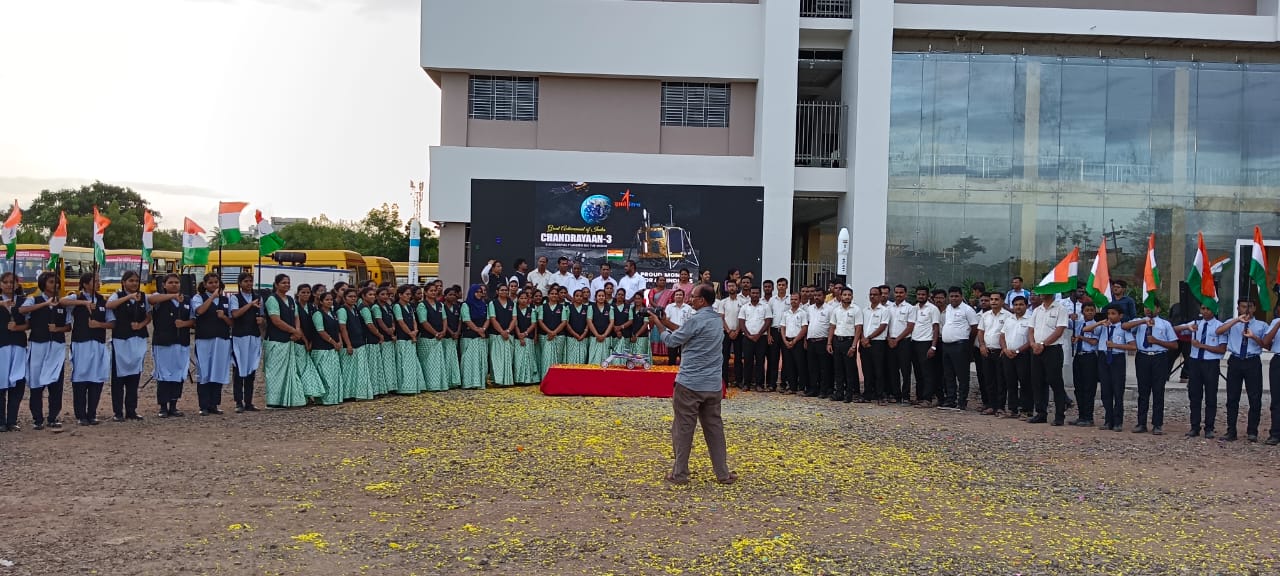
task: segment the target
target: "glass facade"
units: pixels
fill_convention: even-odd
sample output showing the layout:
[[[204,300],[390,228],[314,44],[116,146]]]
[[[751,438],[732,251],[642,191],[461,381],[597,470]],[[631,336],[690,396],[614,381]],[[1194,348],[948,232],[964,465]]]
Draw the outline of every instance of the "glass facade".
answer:
[[[1112,240],[1108,246],[1112,277],[1138,282],[1149,233],[1157,233],[1157,254],[1166,302],[1176,301],[1176,289],[1195,256],[1196,231],[1203,231],[1212,258],[1231,254],[1238,238],[1250,238],[1256,224],[1268,239],[1280,239],[1280,66],[1004,55],[899,53],[893,58],[887,277],[890,284],[930,282],[943,286],[977,279],[1006,289],[1011,276],[1020,275],[1033,285],[1073,246],[1080,246],[1082,280],[1104,233]],[[1224,302],[1233,297],[1229,275],[1220,284]]]

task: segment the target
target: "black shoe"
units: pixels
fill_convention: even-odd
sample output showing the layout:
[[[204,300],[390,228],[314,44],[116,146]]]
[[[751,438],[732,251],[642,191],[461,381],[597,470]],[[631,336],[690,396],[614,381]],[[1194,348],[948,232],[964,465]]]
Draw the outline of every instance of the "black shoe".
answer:
[[[8,425],[7,427],[6,425],[6,430],[12,432],[17,432],[21,430],[21,428],[17,425]]]
[[[1201,436],[1199,430],[1194,429],[1187,431],[1184,436],[1188,438],[1193,438]]]
[[[1040,416],[1036,416],[1028,420],[1027,419],[1027,423],[1032,424],[1042,424],[1047,422],[1047,416],[1041,415]]]
[[[1063,426],[1065,422],[1061,419],[1056,419],[1050,424],[1053,426]]]
[[[176,409],[172,409],[168,412],[171,417],[183,417],[186,415],[181,411]]]
[[[1120,424],[1116,424],[1112,426],[1111,431],[1116,432],[1123,432],[1123,426]]]
[[[112,422],[121,423],[121,422],[125,422],[125,418],[122,416],[118,415],[114,415],[111,419]]]
[[[215,407],[210,409],[209,412],[214,415],[223,415],[224,413],[225,412]]]
[[[202,416],[206,416],[210,413],[202,408],[200,411],[199,409],[199,415]]]
[[[237,405],[234,410],[235,413],[243,413],[245,409],[242,405]]]
[[[1229,442],[1238,440],[1236,432],[1232,431],[1228,431],[1226,435],[1221,440]]]
[[[37,424],[33,424],[33,430],[41,430],[45,427],[42,423],[35,423]]]
[[[131,414],[126,416],[126,419],[132,421],[142,421],[145,419],[139,415],[135,413],[136,414]]]
[[[1264,443],[1269,446],[1273,446],[1280,445],[1280,437],[1274,436],[1270,436]]]
[[[1131,429],[1133,433],[1144,433],[1148,432],[1146,425],[1140,424]]]
[[[85,426],[89,425],[89,421],[85,419],[77,419],[77,425]]]
[[[1164,433],[1161,426],[1153,426],[1151,430],[1151,434],[1154,435],[1163,435]]]
[[[157,417],[160,418],[169,418],[170,416],[169,412],[165,410],[163,410],[158,413]]]
[[[63,424],[59,421],[54,420],[50,420],[48,424],[48,428],[53,429],[59,429],[63,428]]]
[[[1253,443],[1259,442],[1258,441],[1258,435],[1256,434],[1249,434],[1247,437],[1247,441]],[[15,427],[9,427],[12,429]]]
[[[1110,423],[1104,423],[1103,425],[1098,428],[1101,430],[1106,431],[1110,431],[1112,427]]]
[[[95,418],[88,420],[89,425],[96,426],[100,424],[101,422]]]
[[[1211,430],[1206,430],[1204,433],[1204,438],[1207,439],[1214,439],[1215,435],[1213,431]]]
[[[260,410],[257,407],[252,404],[248,404],[243,408],[247,412],[256,412]]]

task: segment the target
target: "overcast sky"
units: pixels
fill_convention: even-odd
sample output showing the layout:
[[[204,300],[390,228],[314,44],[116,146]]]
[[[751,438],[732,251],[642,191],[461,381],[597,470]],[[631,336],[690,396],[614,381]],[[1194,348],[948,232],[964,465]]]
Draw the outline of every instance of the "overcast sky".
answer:
[[[8,205],[16,197],[25,207],[41,190],[101,181],[134,187],[163,214],[162,227],[178,227],[186,215],[212,229],[218,199],[249,201],[241,226],[250,225],[254,206],[271,216],[357,219],[380,202],[399,202],[403,218],[411,215],[408,180],[426,180],[428,147],[438,142],[439,91],[419,66],[419,0],[0,0],[0,204]]]

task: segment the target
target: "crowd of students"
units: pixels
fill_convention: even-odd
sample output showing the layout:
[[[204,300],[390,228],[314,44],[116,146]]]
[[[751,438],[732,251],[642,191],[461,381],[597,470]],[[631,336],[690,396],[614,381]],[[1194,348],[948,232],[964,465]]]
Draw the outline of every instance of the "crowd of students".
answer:
[[[684,300],[695,284],[687,269],[672,287],[660,278],[650,286],[628,261],[624,275],[614,279],[607,263],[593,279],[562,258],[552,273],[542,257],[533,272],[521,261],[510,278],[502,274],[501,263],[490,262],[467,291],[437,281],[425,286],[292,286],[288,275],[276,276],[270,294],[255,294],[251,274],[240,275],[237,292],[226,293],[217,274],[206,274],[195,295],[187,299],[175,274],[164,277],[159,293],[144,296],[136,273],[125,273],[120,291],[104,299],[95,274],[82,275],[76,292],[64,298],[57,274],[41,274],[36,295],[20,299],[12,273],[0,277],[0,363],[9,373],[0,383],[0,412],[5,430],[17,430],[19,407],[26,387],[34,428],[59,428],[68,334],[74,414],[79,424],[94,425],[103,387],[110,381],[113,421],[139,420],[138,395],[149,331],[159,418],[182,416],[177,406],[193,362],[200,414],[222,414],[223,385],[232,384],[236,412],[257,411],[252,394],[260,362],[264,371],[266,406],[282,408],[370,399],[386,394],[537,384],[553,364],[625,364],[630,359],[665,355],[669,364],[679,364],[680,350],[649,343],[649,309],[680,326],[692,311]],[[1064,368],[1074,382],[1077,426],[1094,426],[1096,406],[1102,404],[1101,430],[1123,429],[1127,354],[1134,353],[1138,393],[1136,432],[1163,433],[1164,391],[1176,355],[1185,357],[1191,415],[1189,436],[1215,437],[1220,363],[1226,357],[1227,440],[1234,440],[1242,391],[1249,398],[1246,438],[1257,441],[1262,393],[1261,351],[1280,352],[1280,319],[1269,324],[1255,319],[1251,301],[1240,301],[1237,316],[1221,322],[1204,306],[1199,319],[1173,326],[1156,307],[1139,312],[1118,281],[1116,300],[1101,310],[1079,292],[1061,299],[1024,290],[1016,277],[1008,294],[975,294],[971,302],[960,289],[916,289],[911,303],[905,285],[871,287],[866,307],[855,304],[852,291],[837,282],[790,291],[785,277],[755,286],[751,277],[733,270],[717,285],[714,309],[724,320],[723,371],[728,384],[745,390],[776,391],[847,402],[897,403],[961,410],[969,408],[971,364],[976,366],[981,413],[1063,426],[1070,403],[1064,384]],[[1270,444],[1280,443],[1280,395],[1272,393]],[[1280,383],[1280,363],[1271,363],[1270,381]],[[709,272],[701,271],[698,281],[710,284]],[[1055,411],[1051,420],[1047,411],[1051,392]]]

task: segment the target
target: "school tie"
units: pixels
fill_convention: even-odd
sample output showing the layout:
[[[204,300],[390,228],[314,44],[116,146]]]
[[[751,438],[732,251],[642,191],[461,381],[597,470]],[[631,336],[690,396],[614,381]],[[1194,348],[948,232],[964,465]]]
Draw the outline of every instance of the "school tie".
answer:
[[[1204,322],[1201,329],[1199,340],[1202,345],[1206,343],[1208,323]],[[1203,361],[1204,357],[1204,349],[1200,348],[1198,351],[1198,359]]]
[[[1110,344],[1113,342],[1114,326],[1108,326],[1107,344],[1108,344],[1106,356],[1106,361],[1108,365],[1111,365],[1113,361],[1113,355]]]
[[[1240,343],[1239,356],[1242,358],[1246,357],[1247,353],[1247,339],[1244,334],[1245,330],[1249,329],[1247,324],[1241,329],[1240,336]]]

